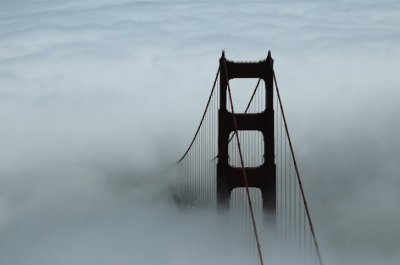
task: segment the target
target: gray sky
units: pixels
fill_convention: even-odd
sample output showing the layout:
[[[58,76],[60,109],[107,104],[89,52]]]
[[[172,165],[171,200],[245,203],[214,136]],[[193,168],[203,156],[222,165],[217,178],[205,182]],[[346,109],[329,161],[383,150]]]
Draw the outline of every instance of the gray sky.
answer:
[[[332,1],[325,3],[314,1],[236,1],[232,2],[218,1],[72,1],[14,1],[2,0],[0,6],[0,178],[0,264],[114,264],[151,263],[178,264],[183,260],[182,248],[190,256],[195,256],[184,243],[189,232],[200,236],[214,227],[207,214],[198,212],[196,217],[183,215],[165,202],[166,177],[159,167],[178,158],[190,140],[201,116],[223,48],[228,58],[238,60],[259,60],[271,50],[293,140],[308,197],[324,255],[333,264],[398,264],[400,244],[400,181],[399,124],[400,81],[398,73],[400,58],[399,2],[393,1]],[[211,238],[198,236],[193,244],[218,256],[207,244]],[[146,251],[154,245],[158,251],[156,256]]]

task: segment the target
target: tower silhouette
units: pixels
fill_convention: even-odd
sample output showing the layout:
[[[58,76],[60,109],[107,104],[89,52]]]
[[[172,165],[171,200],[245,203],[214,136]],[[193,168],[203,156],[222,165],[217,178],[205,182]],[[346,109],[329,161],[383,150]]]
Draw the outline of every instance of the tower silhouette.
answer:
[[[223,51],[219,62],[220,66],[220,106],[218,116],[218,152],[217,175],[217,202],[219,209],[225,209],[229,207],[230,196],[233,189],[246,186],[244,180],[242,168],[229,165],[228,147],[230,134],[235,131],[234,122],[235,117],[238,131],[258,131],[262,133],[264,146],[263,163],[257,167],[245,167],[247,178],[248,186],[260,189],[262,195],[263,209],[266,217],[270,219],[275,219],[276,211],[276,177],[274,129],[273,88],[273,60],[269,51],[266,60],[255,62],[236,62],[227,60]],[[258,113],[237,113],[233,114],[227,107],[227,92],[229,80],[236,78],[259,78],[264,81],[266,90],[265,97],[265,109]]]

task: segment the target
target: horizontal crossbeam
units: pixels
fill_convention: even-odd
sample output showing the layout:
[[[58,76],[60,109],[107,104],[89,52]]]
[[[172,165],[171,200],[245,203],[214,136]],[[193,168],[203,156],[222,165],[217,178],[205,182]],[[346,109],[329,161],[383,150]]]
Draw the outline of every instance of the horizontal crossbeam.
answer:
[[[268,169],[265,165],[258,167],[245,167],[244,169],[247,175],[247,183],[249,187],[253,187],[262,189],[262,188],[273,185],[275,182],[275,167],[273,166]],[[225,168],[226,172],[227,179],[227,183],[230,187],[232,189],[240,187],[246,187],[243,178],[243,169],[240,167],[230,167]]]
[[[265,80],[269,79],[268,78],[268,74],[272,73],[271,63],[266,60],[261,61],[257,62],[235,62],[227,60],[226,61],[226,68],[227,76],[228,80],[236,78],[261,78]]]
[[[239,113],[232,114],[232,113],[225,110],[221,110],[220,116],[226,123],[228,133],[234,131],[234,115],[237,123],[237,128],[240,132],[240,130],[258,130],[256,131],[266,132],[268,124],[273,124],[274,118],[273,111],[264,111],[260,113],[253,113],[249,114]]]

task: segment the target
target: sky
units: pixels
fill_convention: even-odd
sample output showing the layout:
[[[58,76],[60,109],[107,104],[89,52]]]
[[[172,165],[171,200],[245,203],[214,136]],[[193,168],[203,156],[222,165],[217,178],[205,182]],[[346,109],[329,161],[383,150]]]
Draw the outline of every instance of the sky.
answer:
[[[199,210],[191,214],[183,213],[170,202],[169,190],[174,177],[166,168],[180,156],[191,139],[202,114],[223,48],[229,60],[260,60],[271,50],[293,142],[322,253],[328,264],[398,264],[400,259],[400,141],[398,137],[399,124],[400,81],[398,73],[400,58],[399,2],[395,1],[243,1],[116,1],[1,0],[0,8],[0,264],[186,264],[187,258],[204,263],[227,261],[224,244],[231,234],[229,227],[221,226],[210,213]],[[232,262],[240,262],[238,254]]]

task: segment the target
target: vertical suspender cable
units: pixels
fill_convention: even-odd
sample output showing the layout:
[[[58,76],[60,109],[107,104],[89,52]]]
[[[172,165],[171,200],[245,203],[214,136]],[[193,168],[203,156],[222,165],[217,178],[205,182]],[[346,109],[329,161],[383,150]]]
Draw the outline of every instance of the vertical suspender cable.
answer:
[[[294,154],[293,148],[290,137],[286,120],[284,112],[277,82],[276,77],[274,71],[273,73],[273,77],[277,94],[281,111],[284,124],[287,138],[288,138],[289,145],[296,173],[296,175],[299,186],[303,201],[309,224],[316,251],[318,259],[320,264],[323,265],[322,259],[320,254],[319,247],[315,234],[315,233],[311,219],[310,213],[307,202],[305,196],[298,168]]]
[[[283,139],[282,135],[283,131],[282,124],[282,114],[281,112],[280,127],[280,155],[280,173],[281,177],[284,181],[283,180],[284,184],[284,234],[286,238],[287,236],[287,230],[288,232],[287,225],[287,217],[288,219],[287,210],[287,198],[288,194],[287,189],[287,180],[288,179],[284,178],[283,169]]]
[[[183,160],[184,157],[186,156],[193,145],[198,135],[200,129],[202,125],[206,114],[212,97],[216,84],[219,75],[220,69],[219,67],[218,70],[216,74],[211,92],[207,102],[207,104],[202,117],[200,123],[192,140],[189,146],[183,155],[177,162],[178,163]]]

